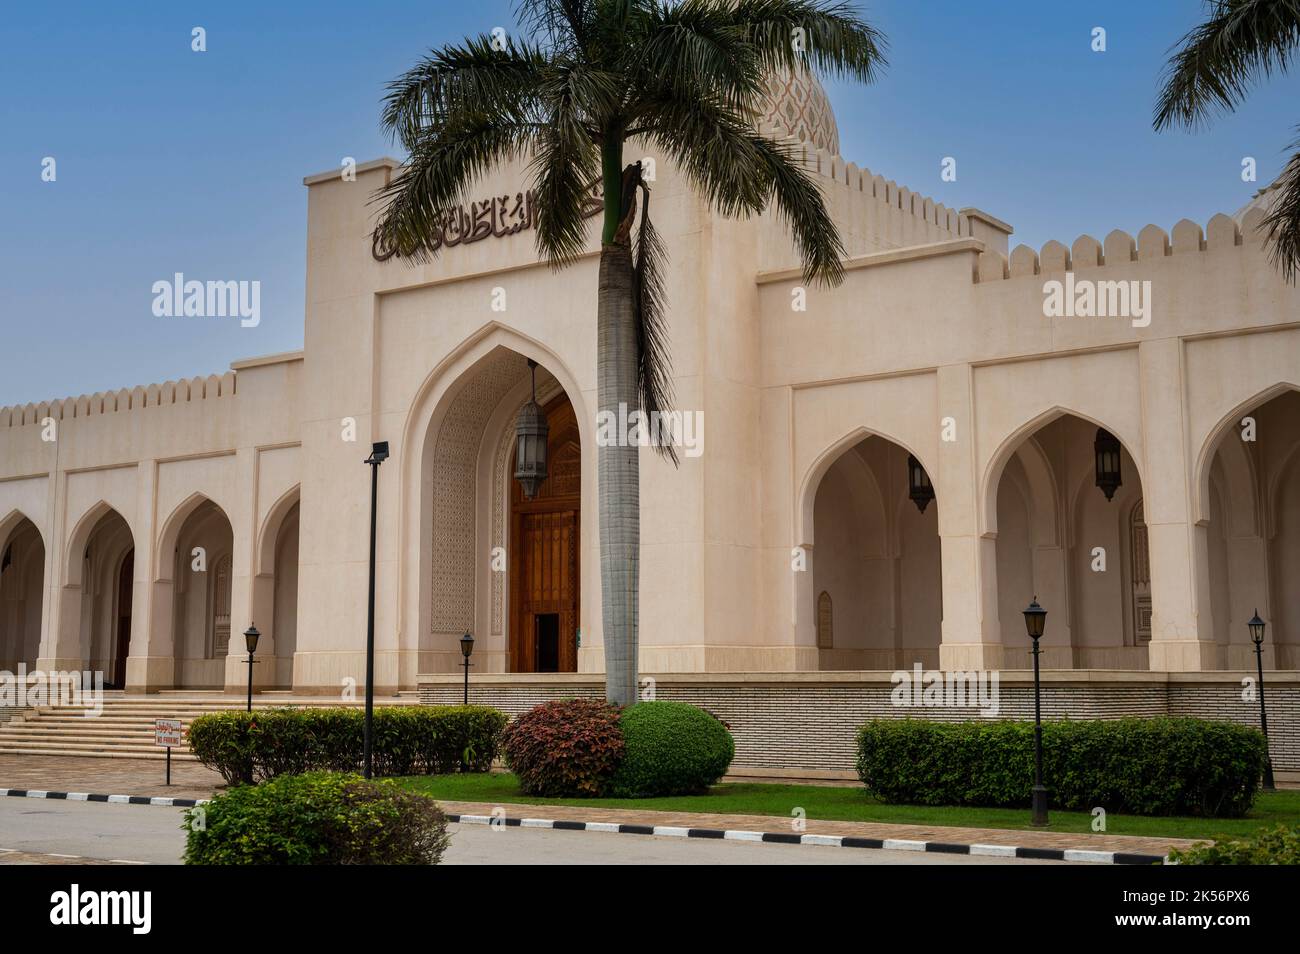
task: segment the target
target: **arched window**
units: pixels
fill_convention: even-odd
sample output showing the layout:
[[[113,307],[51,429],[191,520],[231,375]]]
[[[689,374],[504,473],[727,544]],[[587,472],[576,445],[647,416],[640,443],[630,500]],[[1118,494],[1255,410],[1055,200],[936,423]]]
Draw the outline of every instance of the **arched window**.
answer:
[[[230,555],[224,555],[217,560],[213,571],[211,605],[211,627],[210,644],[212,648],[210,658],[221,658],[227,654],[230,634],[231,592],[231,571],[232,563]]]
[[[833,647],[833,612],[832,599],[827,591],[822,591],[818,599],[817,622],[817,645],[819,649],[829,649]]]
[[[1132,512],[1130,523],[1131,581],[1132,590],[1133,626],[1136,642],[1140,644],[1149,642],[1151,637],[1151,620],[1152,610],[1149,559],[1148,532],[1144,519],[1143,502],[1139,500]]]

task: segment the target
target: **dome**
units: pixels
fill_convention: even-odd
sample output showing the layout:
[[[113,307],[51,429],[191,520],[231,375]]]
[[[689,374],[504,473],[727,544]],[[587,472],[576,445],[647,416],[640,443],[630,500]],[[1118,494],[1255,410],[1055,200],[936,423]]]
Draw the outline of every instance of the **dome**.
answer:
[[[769,81],[759,128],[762,132],[771,132],[773,127],[780,127],[785,133],[833,154],[839,154],[838,130],[829,99],[816,76],[808,70],[796,72],[787,70],[773,75]]]

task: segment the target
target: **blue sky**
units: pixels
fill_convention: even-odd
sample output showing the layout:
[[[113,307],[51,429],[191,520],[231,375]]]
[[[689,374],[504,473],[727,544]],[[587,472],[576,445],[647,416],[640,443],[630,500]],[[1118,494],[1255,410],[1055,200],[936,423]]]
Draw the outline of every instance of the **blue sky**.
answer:
[[[384,85],[432,46],[513,23],[510,0],[461,4],[439,0],[178,3],[141,1],[129,3],[8,4],[0,34],[0,322],[0,406],[225,370],[231,360],[302,346],[306,195],[300,179],[352,156],[363,160],[395,152],[377,123]],[[1297,78],[1281,78],[1256,91],[1246,106],[1200,133],[1153,133],[1149,117],[1167,49],[1202,16],[1201,4],[1188,0],[1069,3],[876,0],[859,6],[891,39],[891,66],[880,84],[866,88],[828,82],[845,157],[955,207],[976,205],[1016,226],[1012,241],[1033,245],[1158,223],[1168,229],[1181,217],[1200,221],[1244,204],[1257,186],[1240,180],[1242,156],[1257,158],[1261,185],[1279,172],[1300,113]],[[256,329],[223,319],[173,320],[153,316],[151,285],[179,271],[192,278],[260,280],[262,321]],[[41,182],[41,161],[49,155],[57,160],[57,182]],[[191,29],[206,28],[208,52],[191,52]],[[957,182],[940,181],[943,157],[957,159]],[[1107,52],[1091,51],[1091,30],[1107,29]]]

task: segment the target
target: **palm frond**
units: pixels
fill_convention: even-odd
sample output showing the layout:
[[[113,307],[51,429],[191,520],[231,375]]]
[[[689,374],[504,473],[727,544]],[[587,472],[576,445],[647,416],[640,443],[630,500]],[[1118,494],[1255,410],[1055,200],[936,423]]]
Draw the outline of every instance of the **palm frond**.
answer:
[[[1230,110],[1240,103],[1252,86],[1276,72],[1287,73],[1300,47],[1300,0],[1211,0],[1209,19],[1185,35],[1166,66],[1152,124],[1158,131],[1174,125],[1193,127],[1207,122],[1215,113]]]
[[[1300,272],[1300,150],[1291,156],[1282,173],[1274,183],[1279,192],[1279,197],[1263,222],[1267,230],[1267,240],[1270,246],[1270,262],[1281,271],[1284,279],[1294,285]],[[1300,138],[1290,148],[1300,149]]]
[[[779,219],[785,221],[800,252],[805,281],[816,281],[829,286],[839,285],[843,279],[843,259],[845,251],[841,237],[827,209],[819,185],[801,165],[790,146],[755,134],[753,138],[755,147],[762,156]]]
[[[524,121],[536,110],[536,89],[544,79],[550,61],[536,47],[510,40],[503,50],[494,49],[490,36],[480,36],[436,50],[389,85],[381,118],[382,125],[409,150],[414,151],[422,138],[442,127],[457,113],[493,115]]]
[[[764,70],[813,68],[822,73],[853,78],[865,83],[874,82],[887,63],[887,41],[884,35],[861,18],[850,3],[827,0],[736,0],[733,9],[733,23],[744,31]],[[794,42],[797,35],[802,37],[802,50]]]
[[[641,177],[640,163],[636,163],[636,180],[642,196],[640,228],[635,252],[634,273],[638,345],[638,387],[641,409],[652,420],[661,420],[661,415],[673,406],[670,354],[665,313],[666,295],[663,279],[663,269],[668,254],[650,217],[650,189]],[[672,440],[655,442],[655,450],[676,465],[679,459]]]

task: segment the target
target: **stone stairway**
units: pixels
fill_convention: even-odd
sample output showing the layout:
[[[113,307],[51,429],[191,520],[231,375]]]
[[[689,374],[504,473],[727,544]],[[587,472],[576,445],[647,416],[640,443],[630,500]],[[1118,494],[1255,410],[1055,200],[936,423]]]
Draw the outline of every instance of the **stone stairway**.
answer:
[[[192,719],[204,713],[245,709],[246,700],[220,692],[166,692],[153,695],[131,696],[106,691],[101,714],[86,717],[87,706],[45,706],[22,710],[7,722],[0,722],[0,755],[54,755],[165,760],[165,749],[154,744],[154,719],[180,719],[187,731]],[[309,707],[346,705],[360,707],[363,703],[343,703],[336,699],[295,697],[290,693],[262,693],[254,696],[254,710],[287,706]],[[375,705],[419,704],[416,698],[376,698]],[[173,761],[196,761],[185,746],[172,751]]]

